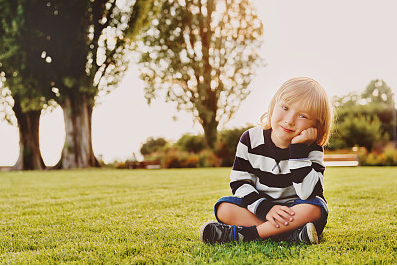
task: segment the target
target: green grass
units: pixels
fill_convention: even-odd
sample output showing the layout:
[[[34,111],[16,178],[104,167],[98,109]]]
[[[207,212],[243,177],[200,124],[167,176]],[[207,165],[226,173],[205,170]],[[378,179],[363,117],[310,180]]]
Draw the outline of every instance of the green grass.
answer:
[[[326,173],[326,195],[330,209],[329,221],[317,246],[296,245],[284,242],[261,241],[248,243],[205,245],[198,241],[199,227],[208,220],[214,220],[213,205],[220,196],[230,195],[229,178],[230,168],[171,170],[90,170],[0,173],[0,264],[7,264],[397,264],[397,168],[387,167],[359,167],[355,168],[327,168]]]

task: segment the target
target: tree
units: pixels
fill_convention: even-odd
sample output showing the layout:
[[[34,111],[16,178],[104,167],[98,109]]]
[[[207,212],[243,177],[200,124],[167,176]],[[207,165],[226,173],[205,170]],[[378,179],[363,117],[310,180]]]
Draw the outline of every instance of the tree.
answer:
[[[155,139],[151,137],[149,137],[145,143],[141,145],[140,153],[144,156],[146,156],[152,154],[152,153],[164,150],[164,149],[168,144],[168,142],[163,138],[157,138]]]
[[[0,71],[2,78],[2,95],[12,96],[13,101],[7,100],[2,104],[10,104],[15,114],[19,130],[20,146],[20,154],[14,169],[22,170],[37,169],[43,169],[45,166],[41,155],[39,143],[39,127],[41,111],[43,107],[47,106],[53,96],[48,75],[51,71],[48,63],[42,55],[47,35],[43,26],[49,15],[46,9],[41,5],[38,0],[24,1],[0,0]],[[9,89],[10,95],[8,95],[7,89]]]
[[[393,95],[393,94],[390,87],[386,84],[386,82],[382,80],[377,79],[371,81],[364,91],[361,96],[364,99],[369,103],[381,104],[390,105],[394,104]]]
[[[194,153],[198,153],[206,148],[204,137],[201,135],[195,136],[197,135],[188,134],[184,134],[176,143],[177,148],[178,147],[182,149],[181,150],[190,152]]]
[[[139,33],[148,23],[155,9],[152,0],[121,1],[113,0],[73,0],[68,1],[54,0],[45,1],[47,7],[53,15],[46,25],[49,32],[48,39],[48,49],[44,51],[51,60],[51,64],[54,70],[52,85],[57,94],[56,100],[62,108],[64,113],[66,136],[65,142],[60,163],[63,168],[89,167],[98,165],[92,149],[91,129],[92,113],[97,93],[108,91],[118,83],[127,69],[131,44]]]
[[[360,116],[349,115],[345,120],[338,125],[338,131],[342,140],[346,143],[348,147],[352,147],[356,146],[365,147],[369,151],[371,151],[377,142],[385,139],[385,136],[381,132],[381,123],[380,119],[376,116],[368,116],[358,115]]]
[[[138,0],[131,2],[112,0],[76,0],[72,1],[50,0],[23,0],[17,1],[1,0],[1,47],[2,55],[0,59],[2,70],[15,101],[14,110],[18,119],[21,140],[28,136],[27,147],[20,150],[24,158],[32,158],[32,155],[39,156],[38,141],[38,128],[41,109],[49,100],[48,95],[60,104],[64,112],[66,135],[65,143],[60,164],[65,168],[86,167],[93,166],[97,164],[92,148],[91,133],[91,119],[95,98],[100,90],[108,90],[119,81],[125,71],[128,60],[127,52],[131,49],[130,44],[138,33],[150,20],[150,14],[154,14],[153,0]],[[21,117],[28,115],[28,119]]]
[[[337,119],[336,132],[332,137],[330,143],[330,148],[341,148],[350,147],[357,145],[365,147],[370,151],[377,142],[386,141],[393,135],[393,115],[395,111],[394,103],[391,90],[383,80],[372,80],[361,95],[358,93],[350,93],[344,96],[336,97],[334,99],[335,106],[337,107]]]
[[[263,27],[250,0],[233,1],[229,0],[200,0],[178,1],[167,0],[163,2],[159,15],[153,20],[152,27],[144,35],[139,49],[141,53],[140,63],[141,77],[145,82],[145,96],[149,103],[157,96],[157,92],[162,89],[166,89],[166,100],[175,102],[178,110],[184,110],[192,113],[195,119],[202,125],[207,145],[213,149],[217,138],[217,128],[220,123],[225,123],[233,116],[240,104],[249,94],[248,86],[252,79],[256,68],[261,62],[258,52],[262,42],[261,38]]]

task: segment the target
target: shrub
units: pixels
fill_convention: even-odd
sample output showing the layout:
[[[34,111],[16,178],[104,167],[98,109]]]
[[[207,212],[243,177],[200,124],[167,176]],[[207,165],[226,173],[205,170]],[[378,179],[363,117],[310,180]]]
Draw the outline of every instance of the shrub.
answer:
[[[214,151],[206,148],[204,136],[187,134],[183,135],[171,148],[164,138],[155,139],[150,138],[142,145],[141,152],[144,156],[146,160],[160,160],[163,168],[178,168],[187,167],[191,168],[196,167],[217,167],[221,166],[228,167],[232,166],[234,161],[237,146],[241,136],[249,127],[239,128],[223,130],[219,132],[218,140]]]
[[[206,149],[197,154],[179,150],[178,148],[174,147],[164,152],[156,154],[156,159],[160,160],[162,168],[186,168],[209,167],[219,167],[219,158],[210,150]]]
[[[364,153],[359,156],[360,164],[364,166],[397,166],[397,150],[393,148],[386,148],[383,152],[379,153],[377,152],[373,152],[366,154]]]
[[[219,133],[218,141],[215,149],[215,153],[221,160],[221,166],[228,167],[233,165],[238,143],[243,133],[248,129],[253,126],[249,126],[247,127],[239,128],[223,130]]]
[[[185,158],[181,162],[181,166],[185,168],[195,168],[199,167],[199,156],[197,155],[191,155]]]
[[[205,149],[206,147],[204,136],[200,135],[196,136],[197,135],[185,134],[179,139],[175,145],[181,149],[181,150],[191,152],[197,153]]]
[[[381,166],[383,161],[382,154],[377,154],[373,152],[371,152],[366,156],[365,160],[362,164],[362,165],[371,166]]]
[[[141,146],[140,153],[144,156],[146,156],[152,154],[152,153],[164,150],[168,143],[164,138],[159,138],[155,139],[151,137],[147,139],[147,141]]]
[[[158,159],[160,159],[162,167],[165,168],[195,168],[200,166],[200,160],[199,156],[185,151],[182,151],[177,148],[172,148],[167,150],[167,151],[160,154],[157,155],[159,155]]]
[[[181,168],[181,158],[186,156],[185,153],[174,149],[169,149],[167,152],[163,153],[161,153],[160,157],[162,168]]]
[[[210,150],[203,150],[203,151],[199,153],[199,166],[202,167],[219,167],[220,165],[220,159]]]
[[[379,132],[381,132],[381,123],[380,119],[376,116],[361,116],[363,115],[357,117],[352,115],[348,115],[343,122],[338,125],[337,129],[340,135],[341,139],[345,142],[348,147],[352,147],[356,145],[367,148],[368,151],[371,151],[375,144],[380,141],[381,141],[387,138]]]
[[[391,149],[389,148],[385,150],[383,154],[385,158],[385,165],[390,166],[396,166],[397,164],[397,150],[395,149]]]

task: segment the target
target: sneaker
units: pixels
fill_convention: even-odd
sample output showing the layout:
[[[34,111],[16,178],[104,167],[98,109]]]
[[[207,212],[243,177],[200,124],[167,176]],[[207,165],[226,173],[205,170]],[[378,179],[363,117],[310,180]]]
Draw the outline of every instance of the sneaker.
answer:
[[[316,229],[313,223],[307,223],[302,227],[295,230],[289,235],[288,239],[297,243],[314,244],[318,244],[318,238]]]
[[[212,244],[216,243],[235,242],[243,241],[244,237],[241,233],[241,227],[214,222],[208,222],[202,225],[200,229],[200,233],[199,237],[202,242]]]

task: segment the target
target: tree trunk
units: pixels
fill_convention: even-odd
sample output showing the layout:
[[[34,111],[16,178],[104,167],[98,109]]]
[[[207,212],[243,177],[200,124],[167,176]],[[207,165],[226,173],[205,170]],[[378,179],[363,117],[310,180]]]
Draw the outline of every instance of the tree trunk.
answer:
[[[41,154],[39,142],[39,126],[41,111],[35,111],[23,112],[17,100],[15,102],[13,109],[15,113],[18,123],[20,144],[19,142],[20,150],[19,158],[16,163],[12,169],[15,170],[42,170],[46,168],[43,160]]]
[[[202,126],[204,130],[205,139],[208,147],[213,150],[215,147],[217,139],[217,130],[218,122],[214,119],[213,119],[209,122],[202,121]]]
[[[61,104],[62,109],[63,108],[66,136],[61,158],[61,167],[65,169],[95,167],[100,166],[94,155],[92,144],[91,128],[92,114],[92,107],[89,107],[87,103],[86,97],[82,95],[71,98],[69,95]]]

